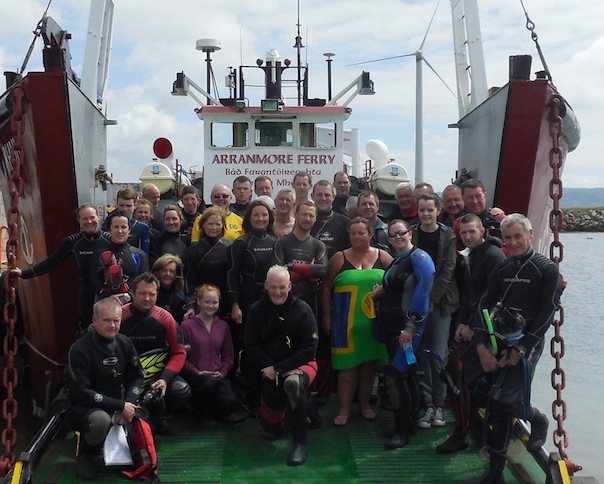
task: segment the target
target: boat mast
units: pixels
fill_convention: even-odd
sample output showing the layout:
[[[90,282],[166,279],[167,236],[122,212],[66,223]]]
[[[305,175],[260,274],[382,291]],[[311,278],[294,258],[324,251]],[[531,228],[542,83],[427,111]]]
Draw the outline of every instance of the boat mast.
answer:
[[[451,0],[452,17],[456,71],[459,117],[463,117],[482,102],[488,98],[488,91],[484,58],[477,0]]]
[[[101,109],[103,108],[104,98],[110,63],[112,39],[114,5],[112,0],[91,0],[90,14],[81,81],[81,90],[90,100],[94,104]]]
[[[295,45],[292,47],[296,48],[297,54],[297,86],[298,106],[302,106],[302,94],[301,57],[301,49],[305,47],[302,43],[302,38],[300,32],[300,0],[298,0],[297,7],[297,35],[295,39]]]

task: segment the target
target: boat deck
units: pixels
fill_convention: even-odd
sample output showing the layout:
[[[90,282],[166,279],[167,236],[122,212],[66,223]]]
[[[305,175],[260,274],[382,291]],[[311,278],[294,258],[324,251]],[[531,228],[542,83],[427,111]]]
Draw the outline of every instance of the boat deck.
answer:
[[[191,415],[181,415],[172,422],[178,435],[174,437],[159,436],[155,439],[159,458],[159,474],[162,481],[167,483],[248,482],[252,483],[273,482],[289,483],[312,482],[373,482],[454,483],[482,473],[488,462],[479,455],[479,446],[476,441],[465,451],[450,456],[436,454],[435,446],[446,439],[454,426],[454,417],[449,413],[446,427],[418,431],[410,443],[402,449],[384,450],[383,430],[392,426],[392,412],[380,411],[375,421],[366,421],[359,416],[351,419],[346,427],[335,427],[331,422],[336,409],[336,397],[332,396],[327,406],[322,408],[323,425],[320,429],[308,431],[308,460],[303,466],[291,467],[285,464],[291,448],[291,437],[287,435],[279,440],[273,442],[262,439],[259,422],[252,418],[238,424],[210,429],[202,428]],[[80,482],[75,476],[75,435],[69,434],[66,438],[56,439],[34,474],[34,482],[57,483]],[[505,475],[507,482],[545,482],[545,474],[519,441],[515,441],[510,450],[510,463]],[[114,483],[120,479],[117,468],[104,468],[95,482]],[[520,480],[516,475],[525,475]]]

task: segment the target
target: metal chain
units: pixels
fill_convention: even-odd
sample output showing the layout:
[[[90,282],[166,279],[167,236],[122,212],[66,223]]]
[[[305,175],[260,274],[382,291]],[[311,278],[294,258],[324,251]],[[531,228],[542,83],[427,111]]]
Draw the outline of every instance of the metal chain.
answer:
[[[563,188],[560,176],[564,159],[564,153],[560,146],[560,139],[563,133],[563,121],[561,115],[564,109],[564,100],[559,94],[553,94],[547,104],[549,108],[549,132],[553,143],[549,153],[549,163],[552,170],[552,176],[549,187],[549,195],[553,202],[553,207],[549,215],[549,226],[553,236],[549,253],[550,259],[557,264],[563,261],[564,247],[560,239],[560,234],[563,224],[563,213],[560,207],[560,200],[563,194]],[[557,423],[557,428],[553,433],[554,445],[558,448],[560,456],[566,461],[569,472],[572,476],[576,472],[582,468],[571,461],[566,452],[568,444],[568,434],[564,427],[564,422],[567,416],[567,405],[561,394],[566,386],[566,375],[561,363],[565,353],[565,343],[561,333],[561,328],[564,323],[564,310],[561,304],[558,304],[558,312],[553,322],[555,331],[550,344],[550,352],[555,361],[555,367],[551,374],[551,384],[556,393],[556,398],[552,405],[552,414]]]
[[[6,249],[7,259],[7,273],[4,280],[4,285],[6,293],[6,302],[3,309],[4,321],[6,325],[6,335],[3,342],[3,350],[6,361],[6,366],[3,371],[2,380],[7,393],[2,405],[2,416],[6,422],[6,427],[1,434],[1,443],[4,451],[0,460],[0,475],[6,475],[7,471],[11,469],[15,461],[13,450],[17,440],[17,431],[13,426],[14,420],[18,414],[18,403],[14,396],[14,391],[18,384],[18,373],[15,364],[15,358],[18,352],[18,343],[15,333],[18,315],[17,306],[17,278],[11,274],[11,270],[16,267],[19,248],[19,240],[21,221],[20,199],[23,193],[23,180],[21,176],[21,168],[27,154],[23,148],[23,135],[25,128],[23,117],[23,99],[25,95],[22,86],[15,86],[11,93],[14,110],[10,121],[11,125],[12,143],[10,151],[11,172],[8,187],[11,198],[11,206],[7,216],[7,223],[9,236]]]

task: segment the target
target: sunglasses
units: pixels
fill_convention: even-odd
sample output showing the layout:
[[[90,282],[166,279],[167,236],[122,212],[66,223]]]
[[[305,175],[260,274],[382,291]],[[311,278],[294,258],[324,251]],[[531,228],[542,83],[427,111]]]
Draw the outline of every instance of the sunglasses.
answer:
[[[393,238],[399,236],[397,237],[402,237],[409,233],[409,230],[401,230],[393,233],[389,233],[388,236],[388,237]]]
[[[212,198],[217,199],[226,199],[230,198],[230,195],[226,194],[219,194],[215,195],[212,195]]]

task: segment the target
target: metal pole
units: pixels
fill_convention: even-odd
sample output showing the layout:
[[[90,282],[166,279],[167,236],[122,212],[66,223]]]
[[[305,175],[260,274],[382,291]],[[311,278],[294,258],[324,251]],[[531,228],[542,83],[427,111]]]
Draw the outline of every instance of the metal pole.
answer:
[[[328,78],[328,101],[331,101],[332,97],[332,58],[336,54],[329,52],[322,54],[326,57]]]

